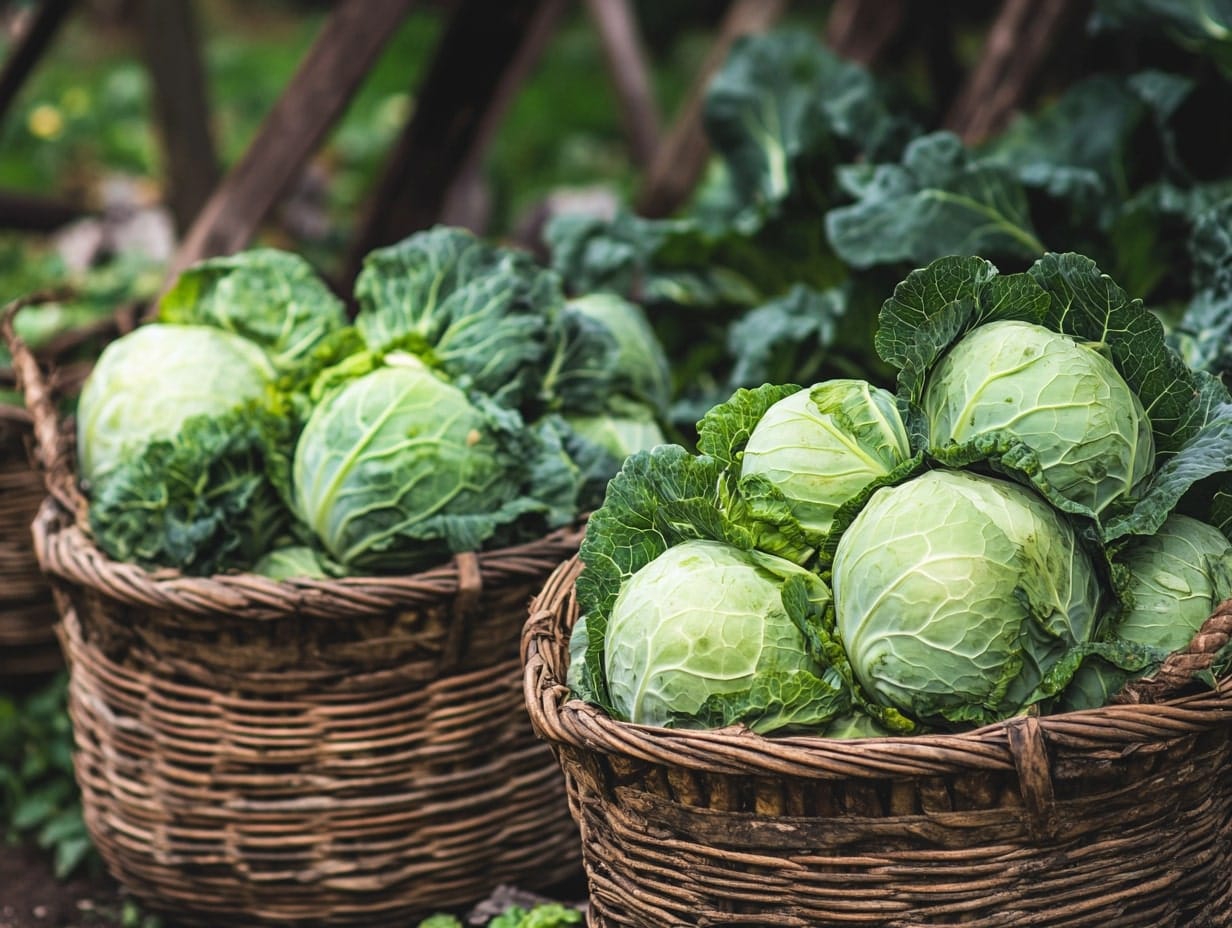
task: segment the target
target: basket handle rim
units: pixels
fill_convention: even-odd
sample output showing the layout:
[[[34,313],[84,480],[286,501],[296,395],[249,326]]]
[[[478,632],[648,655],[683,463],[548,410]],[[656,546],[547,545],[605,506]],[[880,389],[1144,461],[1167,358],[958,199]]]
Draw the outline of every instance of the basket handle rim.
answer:
[[[43,473],[45,485],[49,493],[78,521],[84,519],[88,504],[77,485],[71,451],[62,433],[51,378],[45,375],[33,352],[15,330],[15,320],[19,312],[30,307],[73,298],[77,292],[71,288],[62,287],[37,291],[9,302],[0,314],[0,335],[8,345],[17,384],[30,417],[34,436],[32,455],[35,463]]]

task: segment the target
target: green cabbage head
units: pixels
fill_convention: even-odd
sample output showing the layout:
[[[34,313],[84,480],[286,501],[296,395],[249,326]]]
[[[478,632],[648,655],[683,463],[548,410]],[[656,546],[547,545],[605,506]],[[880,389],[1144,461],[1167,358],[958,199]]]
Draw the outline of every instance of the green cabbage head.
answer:
[[[785,397],[770,407],[753,428],[743,453],[742,476],[761,475],[781,490],[792,512],[806,530],[824,535],[830,530],[836,510],[877,479],[887,475],[910,456],[908,437],[893,395],[858,379],[829,380]]]
[[[786,560],[708,540],[691,540],[668,549],[624,581],[605,629],[604,667],[613,706],[619,715],[638,724],[702,729],[739,720],[763,734],[810,719],[819,705],[825,707],[835,700],[834,681],[824,682],[826,672],[808,653],[804,636],[791,617],[784,601],[785,585],[793,581],[813,622],[829,602],[829,590],[820,579]],[[753,707],[753,718],[740,712],[744,706]],[[833,706],[818,715],[832,718]]]
[[[196,416],[222,417],[264,397],[274,371],[262,350],[244,338],[208,326],[147,324],[106,346],[82,389],[77,414],[79,472],[84,481],[93,483],[153,441],[178,437],[185,422]]]
[[[575,298],[566,304],[566,315],[575,314],[588,318],[606,331],[613,350],[605,360],[602,380],[608,393],[617,392],[649,405],[658,413],[666,412],[672,393],[670,369],[663,349],[642,308],[613,293],[597,292]],[[579,372],[575,379],[584,378],[584,372]],[[567,407],[571,397],[565,396]]]
[[[1059,496],[1097,514],[1139,485],[1153,467],[1154,445],[1151,424],[1141,402],[1109,360],[1094,347],[1035,324],[1021,321],[998,321],[976,327],[951,348],[928,377],[922,400],[933,448],[1003,437],[1021,442],[1037,456],[1043,479]]]
[[[1084,662],[1063,695],[1061,707],[1067,711],[1093,708],[1106,705],[1125,683],[1154,669],[1162,657],[1187,645],[1221,600],[1232,593],[1229,583],[1232,572],[1232,546],[1221,532],[1204,522],[1179,514],[1170,515],[1155,535],[1135,537],[1117,558],[1128,569],[1129,579],[1123,593],[1125,608],[1112,628],[1115,638],[1158,650],[1160,656],[1142,671],[1133,672],[1096,658]]]
[[[966,472],[933,470],[897,486],[878,489],[841,538],[836,550],[832,577],[837,628],[857,680],[874,700],[926,723],[994,721],[1021,712],[1046,674],[1067,651],[1091,637],[1101,592],[1093,566],[1067,523],[1032,491],[1016,484]]]
[[[508,428],[522,432],[520,418],[506,410],[502,415],[515,421],[504,427],[496,417],[502,413],[477,407],[463,391],[442,380],[412,356],[396,353],[387,356],[386,365],[348,382],[327,394],[314,409],[295,447],[293,481],[296,510],[334,560],[351,570],[409,570],[441,558],[451,552],[474,550],[517,512],[523,461],[509,452],[503,433]]]
[[[1221,532],[1208,524],[1182,514],[1172,514],[1154,535],[1137,538],[1122,553],[1120,560],[1129,568],[1130,580],[1124,596],[1129,606],[1115,628],[1116,635],[1132,642],[1172,652],[1187,645],[1221,599],[1230,592],[1226,588],[1227,566],[1231,560],[1232,546]]]

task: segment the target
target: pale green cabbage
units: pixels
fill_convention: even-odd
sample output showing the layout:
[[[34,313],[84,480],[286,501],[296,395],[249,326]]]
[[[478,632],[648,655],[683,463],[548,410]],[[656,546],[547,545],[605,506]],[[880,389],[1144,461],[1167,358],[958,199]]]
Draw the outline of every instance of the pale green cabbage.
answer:
[[[930,374],[922,397],[932,446],[937,448],[997,437],[1019,441],[1036,454],[1044,480],[1061,497],[1098,514],[1115,501],[1133,493],[1153,467],[1154,445],[1151,424],[1140,400],[1111,363],[1098,349],[1030,322],[999,321],[978,326],[952,347]]]
[[[895,487],[879,489],[840,539],[835,555],[832,577],[837,628],[858,681],[875,700],[923,722],[989,722],[1012,715],[1026,707],[1044,676],[1068,650],[1091,637],[1100,603],[1100,587],[1093,566],[1066,521],[1034,492],[1012,483],[964,472],[935,470]]]

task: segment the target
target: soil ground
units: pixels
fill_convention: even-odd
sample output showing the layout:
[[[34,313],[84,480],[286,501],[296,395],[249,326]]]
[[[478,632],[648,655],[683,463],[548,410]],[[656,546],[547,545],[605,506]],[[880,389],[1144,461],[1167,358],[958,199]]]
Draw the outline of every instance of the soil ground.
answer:
[[[37,848],[0,844],[0,928],[140,928],[141,919],[131,902],[128,921],[124,919],[126,898],[116,883],[102,871],[77,876],[62,883],[55,879],[48,856]],[[576,906],[585,893],[584,879],[580,874],[575,878],[537,895],[506,887],[495,887],[491,898],[477,905],[471,915],[481,924],[511,904],[529,906],[537,902],[556,900],[567,901]],[[162,928],[176,928],[175,923],[163,917],[159,922]]]
[[[103,873],[81,875],[62,883],[55,879],[48,856],[36,848],[0,844],[0,928],[117,928],[122,925],[121,919],[124,901],[116,884]]]

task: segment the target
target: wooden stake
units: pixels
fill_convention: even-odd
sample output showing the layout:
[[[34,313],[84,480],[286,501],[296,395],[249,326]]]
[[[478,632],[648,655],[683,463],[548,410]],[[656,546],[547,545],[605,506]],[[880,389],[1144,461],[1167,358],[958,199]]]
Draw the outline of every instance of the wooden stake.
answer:
[[[634,12],[629,0],[587,0],[587,7],[601,39],[608,69],[621,111],[621,115],[634,164],[644,168],[649,165],[659,144],[660,116],[651,85],[648,67]]]
[[[364,256],[373,249],[392,243],[438,222],[457,184],[476,177],[483,154],[518,90],[547,45],[568,0],[506,0],[496,6],[487,0],[460,0],[419,89],[413,114],[389,158],[356,231],[343,280],[344,286],[358,273]]]
[[[635,202],[636,212],[648,217],[661,217],[669,215],[682,205],[701,179],[710,152],[702,121],[705,92],[710,80],[722,65],[735,40],[745,34],[765,31],[779,19],[787,7],[787,0],[734,0],[721,24],[719,33],[675,119],[675,123],[658,149]]]
[[[1043,65],[1054,39],[1069,22],[1082,20],[1090,9],[1087,0],[1005,0],[996,19],[990,28],[981,57],[956,99],[945,121],[946,127],[960,136],[969,145],[979,143],[1006,127],[1015,111],[1024,101],[1032,83]]]
[[[179,232],[187,230],[217,184],[221,173],[213,142],[204,68],[198,34],[190,0],[139,0],[136,12],[146,62],[151,78],[154,107],[166,163],[166,198]]]
[[[887,46],[900,32],[906,18],[907,8],[906,0],[879,0],[873,4],[866,0],[835,0],[829,15],[826,28],[826,41],[835,54],[868,67],[876,61]]]
[[[25,31],[17,41],[0,71],[0,123],[4,119],[14,99],[37,64],[50,46],[56,34],[73,6],[73,0],[44,0],[30,21]]]
[[[285,91],[274,105],[243,157],[229,172],[198,215],[170,266],[171,279],[188,266],[207,256],[232,253],[248,245],[262,220],[299,173],[343,112],[389,39],[414,4],[414,0],[339,0]]]

